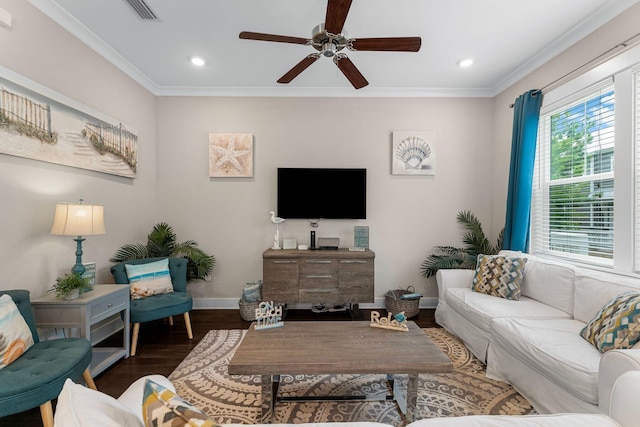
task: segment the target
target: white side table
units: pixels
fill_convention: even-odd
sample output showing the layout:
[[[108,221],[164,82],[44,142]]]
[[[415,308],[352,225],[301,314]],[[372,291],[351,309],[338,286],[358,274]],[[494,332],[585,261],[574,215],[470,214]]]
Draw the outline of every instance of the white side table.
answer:
[[[78,328],[80,336],[88,339],[94,348],[90,371],[94,377],[120,359],[129,357],[129,326],[130,321],[129,306],[130,294],[129,285],[95,285],[92,291],[81,294],[79,298],[72,300],[59,299],[53,294],[48,294],[42,297],[31,301],[37,328]],[[94,347],[101,341],[123,329],[123,347]]]

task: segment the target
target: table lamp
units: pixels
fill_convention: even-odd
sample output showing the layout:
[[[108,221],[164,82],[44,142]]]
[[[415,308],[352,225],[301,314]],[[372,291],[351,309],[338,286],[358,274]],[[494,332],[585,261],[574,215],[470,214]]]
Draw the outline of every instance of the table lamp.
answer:
[[[74,239],[77,243],[76,254],[76,262],[71,270],[73,274],[81,275],[85,273],[85,268],[82,262],[82,243],[85,239],[81,236],[105,234],[104,217],[104,208],[100,205],[94,205],[84,204],[82,198],[78,203],[57,203],[54,220],[51,230],[51,234],[55,235],[72,236],[78,236]]]

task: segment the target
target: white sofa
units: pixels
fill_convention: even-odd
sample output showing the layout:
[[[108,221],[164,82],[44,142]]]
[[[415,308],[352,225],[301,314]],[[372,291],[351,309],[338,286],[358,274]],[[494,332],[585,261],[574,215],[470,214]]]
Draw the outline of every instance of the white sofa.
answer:
[[[487,364],[487,377],[507,382],[531,402],[539,413],[577,412],[584,413],[608,413],[611,390],[616,379],[623,373],[630,370],[640,370],[640,349],[612,350],[603,354],[580,336],[580,331],[612,297],[629,290],[640,291],[640,279],[593,271],[525,254],[503,251],[501,255],[527,257],[520,301],[513,301],[471,291],[475,270],[439,270],[436,276],[439,296],[435,317],[436,322],[461,339],[474,355]]]
[[[517,416],[473,416],[445,418],[436,418],[420,420],[409,425],[413,427],[637,427],[640,423],[640,408],[637,404],[637,397],[640,390],[640,371],[629,371],[620,376],[616,382],[612,391],[610,406],[610,416],[602,414],[564,414]]]
[[[582,427],[637,427],[640,419],[640,406],[635,403],[640,391],[640,371],[631,371],[624,374],[617,380],[612,391],[611,417],[601,414],[566,414],[527,416],[475,416],[425,419],[412,422],[407,427]],[[142,418],[143,383],[147,378],[175,392],[171,383],[163,376],[153,375],[137,380],[117,399],[72,383],[66,385],[58,400],[55,416],[55,427],[78,426],[89,425],[93,427],[123,427],[144,425]],[[295,424],[299,427],[393,427],[386,424],[371,422],[352,422],[348,423]],[[266,424],[259,427],[275,426],[280,427],[287,426],[280,424]],[[239,424],[226,424],[225,427],[243,427]]]

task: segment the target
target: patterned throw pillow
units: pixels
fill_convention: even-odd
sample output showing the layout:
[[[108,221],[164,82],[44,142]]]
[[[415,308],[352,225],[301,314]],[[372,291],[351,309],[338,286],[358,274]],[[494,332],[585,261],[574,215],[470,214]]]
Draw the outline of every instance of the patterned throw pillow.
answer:
[[[173,286],[171,280],[168,264],[168,259],[164,259],[158,261],[141,264],[124,264],[130,284],[130,289],[131,299],[138,299],[154,295],[163,294],[173,292]]]
[[[206,414],[168,389],[150,380],[145,381],[143,400],[143,416],[146,427],[180,427],[187,426],[208,427],[217,426]]]
[[[603,307],[589,323],[581,330],[581,336],[602,352],[614,349],[625,349],[630,348],[640,341],[640,294],[632,291],[617,296],[607,303]]]
[[[30,329],[13,300],[8,294],[0,296],[0,369],[4,368],[17,359],[34,344],[33,337]]]
[[[478,255],[476,267],[476,273],[473,280],[472,289],[473,291],[503,298],[513,300],[519,300],[521,294],[521,290],[526,259],[498,256]]]

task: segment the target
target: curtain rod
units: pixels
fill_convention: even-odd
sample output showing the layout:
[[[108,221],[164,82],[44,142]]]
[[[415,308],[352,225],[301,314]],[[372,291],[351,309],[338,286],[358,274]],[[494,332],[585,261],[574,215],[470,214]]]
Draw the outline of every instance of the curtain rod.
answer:
[[[568,80],[575,75],[582,74],[592,69],[606,61],[620,54],[624,50],[631,47],[640,42],[640,32],[622,42],[617,44],[601,54],[592,59],[544,86],[537,91],[545,94],[550,88],[554,88]],[[513,108],[515,104],[511,103],[508,107]],[[611,53],[618,51],[615,55]]]

